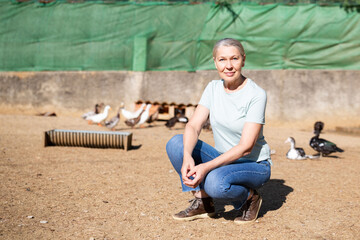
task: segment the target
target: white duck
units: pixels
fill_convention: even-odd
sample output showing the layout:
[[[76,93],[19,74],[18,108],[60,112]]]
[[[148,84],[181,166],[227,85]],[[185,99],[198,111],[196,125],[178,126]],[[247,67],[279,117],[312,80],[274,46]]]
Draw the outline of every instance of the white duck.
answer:
[[[139,109],[134,112],[133,112],[126,110],[122,105],[121,109],[121,113],[124,117],[126,119],[133,119],[138,117],[141,113],[145,107],[146,105],[144,102],[140,107]],[[123,106],[123,103],[122,104]]]
[[[290,143],[291,145],[290,149],[287,153],[286,156],[288,159],[297,160],[304,160],[308,158],[315,158],[319,157],[317,156],[306,155],[304,149],[302,148],[296,148],[295,143],[295,139],[292,137],[288,137],[285,143]]]
[[[111,108],[109,105],[106,105],[103,112],[89,117],[87,119],[89,124],[95,123],[99,125],[100,126],[101,126],[101,122],[105,120],[108,117],[108,113]]]
[[[135,126],[136,125],[137,125],[140,120],[141,115],[140,115],[136,118],[130,119],[126,119],[125,122],[126,125],[131,127],[134,128]]]
[[[140,120],[137,125],[141,125],[140,126],[142,125],[148,120],[149,116],[149,112],[152,105],[151,104],[147,104],[146,107],[147,108],[143,111],[141,115]]]
[[[87,120],[87,118],[96,114],[99,114],[103,107],[104,107],[104,103],[99,103],[101,104],[96,104],[95,107],[94,111],[90,111],[86,113],[85,112],[82,116],[83,119]]]

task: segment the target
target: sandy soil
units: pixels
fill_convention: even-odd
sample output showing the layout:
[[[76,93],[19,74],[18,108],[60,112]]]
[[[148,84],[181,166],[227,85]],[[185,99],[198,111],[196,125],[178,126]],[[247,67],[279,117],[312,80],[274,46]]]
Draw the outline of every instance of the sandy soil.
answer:
[[[334,142],[340,147],[346,149],[344,153],[316,160],[295,161],[286,159],[285,155],[290,146],[283,141],[289,136],[293,136],[297,141],[297,145],[304,148],[309,155],[315,152],[307,145],[312,135],[312,129],[305,129],[266,125],[265,134],[267,141],[276,152],[272,157],[274,163],[271,179],[260,191],[264,200],[257,223],[244,226],[235,225],[232,221],[236,215],[231,206],[221,202],[215,203],[219,215],[213,219],[198,220],[191,222],[179,222],[172,219],[171,215],[188,206],[187,200],[192,197],[187,193],[181,193],[179,180],[167,158],[164,145],[174,135],[183,132],[183,125],[178,125],[172,130],[167,129],[161,121],[152,126],[140,129],[129,129],[123,122],[117,127],[117,131],[130,131],[134,133],[133,143],[134,149],[129,151],[118,149],[101,149],[77,147],[44,147],[43,140],[44,131],[55,129],[100,130],[108,131],[106,128],[88,124],[79,117],[42,117],[26,115],[11,115],[1,114],[0,119],[0,179],[1,183],[0,200],[0,239],[204,239],[360,239],[360,177],[360,136],[339,134],[325,130],[323,137]],[[202,132],[201,139],[213,144],[211,132]]]

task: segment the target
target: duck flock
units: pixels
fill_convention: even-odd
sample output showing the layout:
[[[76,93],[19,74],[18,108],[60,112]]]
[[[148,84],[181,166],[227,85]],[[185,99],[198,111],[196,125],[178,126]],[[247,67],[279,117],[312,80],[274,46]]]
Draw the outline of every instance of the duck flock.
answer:
[[[310,139],[309,146],[317,152],[315,155],[306,155],[304,149],[302,148],[296,147],[295,143],[295,139],[293,137],[289,137],[285,142],[286,143],[290,143],[290,149],[285,156],[289,159],[296,160],[301,160],[318,158],[321,156],[327,156],[330,154],[340,152],[344,152],[344,150],[336,146],[336,144],[330,141],[326,140],[322,138],[319,138],[320,134],[324,127],[324,123],[320,121],[317,121],[314,125],[314,132],[315,136],[314,136]]]
[[[139,127],[143,127],[145,123],[150,124],[158,119],[159,111],[159,107],[156,107],[154,111],[150,114],[150,110],[153,104],[147,104],[143,103],[136,111],[132,111],[126,110],[122,102],[115,116],[107,120],[111,107],[102,103],[95,105],[94,111],[88,112],[82,115],[83,119],[87,120],[89,124],[96,124],[100,126],[104,126],[113,131],[120,121],[120,116],[124,117],[124,123],[131,128]],[[317,153],[313,155],[306,154],[303,148],[297,147],[294,137],[288,137],[284,143],[290,143],[290,148],[286,155],[287,159],[298,160],[313,159],[339,152],[340,153],[345,151],[338,147],[335,143],[319,137],[324,127],[324,123],[318,120],[314,125],[314,135],[310,140],[309,144],[311,148],[315,150]],[[177,123],[188,123],[188,118],[181,112],[176,110],[175,116],[166,121],[165,126],[171,130]],[[208,118],[206,123],[202,129],[211,130],[211,126]]]
[[[152,104],[147,104],[143,103],[136,111],[132,111],[126,110],[122,102],[119,108],[116,115],[109,120],[107,120],[111,107],[102,103],[96,104],[94,110],[83,114],[82,118],[88,121],[89,124],[96,124],[100,126],[104,126],[111,130],[115,130],[115,127],[119,124],[120,120],[120,116],[124,119],[124,123],[128,126],[132,128],[140,127],[144,127],[144,123],[150,124],[158,119],[159,111],[159,106],[155,107],[155,111],[150,114],[150,109],[152,108]],[[189,119],[181,113],[177,112],[174,117],[168,120],[164,125],[170,129],[175,126],[176,122],[187,123]]]

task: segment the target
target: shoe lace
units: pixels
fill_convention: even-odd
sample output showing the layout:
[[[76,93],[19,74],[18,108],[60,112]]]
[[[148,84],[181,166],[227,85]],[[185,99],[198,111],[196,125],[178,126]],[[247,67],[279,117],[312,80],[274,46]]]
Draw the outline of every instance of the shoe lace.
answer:
[[[202,199],[196,198],[189,200],[190,206],[184,210],[187,213],[198,208],[200,206],[201,200]]]

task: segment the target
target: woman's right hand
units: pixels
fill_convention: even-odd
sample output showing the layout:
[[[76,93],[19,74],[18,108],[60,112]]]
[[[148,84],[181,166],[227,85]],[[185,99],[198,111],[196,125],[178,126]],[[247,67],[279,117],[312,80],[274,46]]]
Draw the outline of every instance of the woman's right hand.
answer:
[[[191,180],[188,176],[187,178],[187,173],[192,169],[194,168],[195,164],[194,160],[191,156],[184,156],[183,161],[182,167],[181,170],[181,174],[183,182]]]

